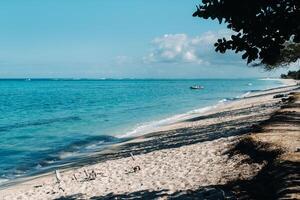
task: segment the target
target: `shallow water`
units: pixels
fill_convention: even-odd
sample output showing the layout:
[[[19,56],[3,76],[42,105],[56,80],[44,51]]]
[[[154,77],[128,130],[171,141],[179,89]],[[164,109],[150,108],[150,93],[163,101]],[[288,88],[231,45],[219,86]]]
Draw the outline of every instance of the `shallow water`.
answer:
[[[0,179],[11,179],[53,165],[61,159],[67,159],[79,153],[97,151],[105,146],[122,140],[122,136],[129,136],[133,134],[139,134],[151,131],[156,127],[168,124],[180,117],[178,114],[189,112],[202,112],[220,101],[241,97],[249,92],[278,86],[282,83],[276,80],[242,79],[227,80],[221,79],[212,79],[208,80],[29,80],[0,80]],[[192,90],[188,88],[194,84],[204,86],[204,90]]]

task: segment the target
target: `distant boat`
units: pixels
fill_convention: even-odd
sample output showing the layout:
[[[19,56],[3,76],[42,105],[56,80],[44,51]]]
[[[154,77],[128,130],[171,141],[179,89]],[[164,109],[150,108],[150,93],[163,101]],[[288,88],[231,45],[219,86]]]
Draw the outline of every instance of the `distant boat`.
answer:
[[[196,90],[204,89],[204,87],[199,85],[193,85],[195,86],[191,86],[190,89],[198,89]]]
[[[251,86],[252,86],[252,83],[249,83],[246,85]]]
[[[29,78],[25,79],[25,81],[32,81],[30,80],[32,79]]]

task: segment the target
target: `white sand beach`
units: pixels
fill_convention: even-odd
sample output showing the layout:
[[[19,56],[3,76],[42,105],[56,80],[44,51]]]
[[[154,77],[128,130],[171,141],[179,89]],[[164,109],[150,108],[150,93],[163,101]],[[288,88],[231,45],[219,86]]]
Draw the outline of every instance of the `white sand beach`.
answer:
[[[32,200],[45,199],[99,199],[132,198],[155,199],[184,198],[190,195],[197,195],[197,198],[221,199],[230,194],[224,194],[224,190],[218,189],[217,185],[223,185],[236,180],[249,180],[255,176],[266,166],[267,162],[243,162],[250,157],[248,155],[238,154],[230,156],[227,152],[246,136],[256,130],[258,124],[269,119],[272,114],[280,109],[283,104],[281,98],[272,98],[277,94],[286,94],[299,90],[294,81],[284,80],[288,86],[254,93],[244,98],[230,102],[222,103],[215,108],[199,116],[194,116],[163,128],[159,132],[147,134],[121,144],[116,145],[111,148],[93,155],[89,155],[83,163],[83,167],[72,167],[58,171],[59,181],[54,172],[35,177],[31,177],[0,189],[0,199],[6,200],[19,199],[28,199]]]

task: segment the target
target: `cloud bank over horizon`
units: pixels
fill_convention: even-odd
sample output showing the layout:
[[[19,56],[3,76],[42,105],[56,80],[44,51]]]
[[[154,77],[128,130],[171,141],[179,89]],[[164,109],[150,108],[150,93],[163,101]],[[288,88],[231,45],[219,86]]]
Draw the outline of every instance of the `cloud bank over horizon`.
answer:
[[[232,51],[228,51],[224,54],[215,51],[214,43],[221,38],[230,38],[232,34],[231,30],[224,29],[214,31],[208,31],[196,36],[192,36],[186,33],[180,33],[166,34],[154,38],[151,42],[151,46],[147,55],[143,57],[143,64],[146,66],[159,66],[162,74],[166,69],[169,70],[181,71],[183,76],[190,74],[201,77],[204,74],[210,77],[223,77],[231,78],[244,77],[242,78],[251,77],[257,77],[278,76],[282,73],[286,73],[287,69],[295,71],[296,65],[291,64],[291,66],[287,68],[279,68],[272,71],[266,71],[262,66],[258,67],[255,67],[251,65],[247,65],[245,60],[243,60],[241,54],[237,54]]]
[[[231,34],[229,30],[220,30],[218,31],[208,31],[200,35],[196,36],[190,36],[186,33],[168,34],[162,35],[164,36],[154,38],[151,43],[152,47],[149,54],[143,58],[145,63],[158,63],[181,64],[196,64],[204,66],[221,65],[231,65],[235,64],[240,65],[245,65],[240,56],[231,52],[227,52],[226,54],[222,54],[215,52],[214,43],[220,38],[229,38]]]

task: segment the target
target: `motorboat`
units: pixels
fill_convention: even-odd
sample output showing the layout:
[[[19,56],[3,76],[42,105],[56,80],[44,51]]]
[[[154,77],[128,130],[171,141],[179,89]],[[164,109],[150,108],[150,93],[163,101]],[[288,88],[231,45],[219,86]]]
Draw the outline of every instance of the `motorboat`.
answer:
[[[199,85],[193,85],[195,86],[191,86],[190,89],[198,90],[203,89],[204,89],[204,87]]]

